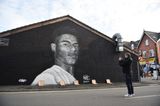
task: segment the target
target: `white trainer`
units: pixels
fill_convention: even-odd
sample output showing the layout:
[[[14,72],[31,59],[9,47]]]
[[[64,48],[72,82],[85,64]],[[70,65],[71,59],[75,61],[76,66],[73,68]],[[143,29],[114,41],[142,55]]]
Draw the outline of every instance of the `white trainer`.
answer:
[[[130,94],[133,96],[135,96],[135,94]]]
[[[123,96],[128,97],[130,96],[130,94],[126,94]]]

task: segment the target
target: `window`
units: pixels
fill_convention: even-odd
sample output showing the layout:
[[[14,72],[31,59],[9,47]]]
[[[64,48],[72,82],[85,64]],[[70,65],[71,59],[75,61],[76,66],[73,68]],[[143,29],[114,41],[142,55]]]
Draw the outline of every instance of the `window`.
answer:
[[[149,55],[150,57],[154,57],[155,55],[155,53],[153,49],[149,50]]]
[[[134,50],[134,44],[131,44],[131,49]]]
[[[146,39],[145,44],[147,47],[149,44],[149,43],[148,39]]]
[[[142,54],[143,58],[144,58],[148,57],[146,55],[146,51],[141,52],[144,54]]]
[[[139,51],[139,56],[143,55],[142,54],[142,51],[140,49]]]

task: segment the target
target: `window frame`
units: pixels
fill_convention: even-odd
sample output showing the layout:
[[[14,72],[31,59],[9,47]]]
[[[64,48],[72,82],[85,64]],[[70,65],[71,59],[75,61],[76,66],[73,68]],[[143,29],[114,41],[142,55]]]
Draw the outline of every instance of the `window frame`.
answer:
[[[147,38],[145,41],[145,46],[148,46],[149,44],[149,40]]]
[[[155,52],[154,49],[150,49],[149,52],[149,57],[154,57],[155,56]]]
[[[142,51],[142,56],[143,58],[147,58],[147,51],[143,50],[145,51]]]

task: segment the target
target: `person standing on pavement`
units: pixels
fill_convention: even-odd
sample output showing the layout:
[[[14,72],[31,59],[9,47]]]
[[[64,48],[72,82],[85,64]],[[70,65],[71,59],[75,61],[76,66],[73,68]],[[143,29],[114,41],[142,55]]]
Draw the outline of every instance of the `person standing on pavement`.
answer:
[[[124,94],[125,97],[134,96],[135,94],[134,93],[134,89],[132,83],[131,69],[132,59],[130,53],[126,53],[125,52],[124,57],[125,58],[119,57],[119,64],[122,68],[124,76],[125,76],[125,80],[128,92],[125,96]]]

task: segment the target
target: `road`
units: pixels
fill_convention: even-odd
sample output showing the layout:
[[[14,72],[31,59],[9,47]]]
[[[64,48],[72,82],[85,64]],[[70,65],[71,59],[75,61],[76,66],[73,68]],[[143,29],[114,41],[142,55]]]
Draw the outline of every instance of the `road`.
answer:
[[[126,97],[122,96],[126,93],[126,88],[115,88],[97,89],[75,90],[57,91],[44,91],[24,92],[0,92],[0,106],[160,106],[160,85],[155,84],[151,84],[153,85],[147,86],[135,87],[135,92],[136,96],[132,97]]]

